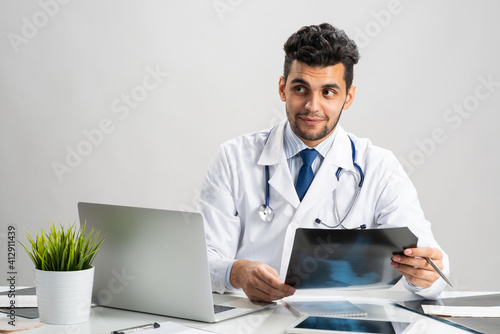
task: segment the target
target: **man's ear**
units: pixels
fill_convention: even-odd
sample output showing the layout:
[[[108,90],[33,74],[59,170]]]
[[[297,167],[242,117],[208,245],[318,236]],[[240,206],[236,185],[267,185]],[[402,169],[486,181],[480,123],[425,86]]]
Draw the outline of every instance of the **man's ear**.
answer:
[[[351,105],[354,99],[355,95],[356,86],[352,85],[351,86],[347,94],[346,100],[344,105],[343,109],[347,110]]]
[[[286,101],[285,88],[285,80],[283,76],[281,76],[279,80],[279,94],[282,101],[284,102]]]

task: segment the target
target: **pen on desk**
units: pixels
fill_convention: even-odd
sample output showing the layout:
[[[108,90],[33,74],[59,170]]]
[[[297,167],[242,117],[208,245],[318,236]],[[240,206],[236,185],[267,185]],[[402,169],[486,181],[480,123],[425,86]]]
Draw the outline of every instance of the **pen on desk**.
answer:
[[[160,325],[159,324],[155,322],[156,323],[147,324],[134,327],[127,328],[115,331],[112,331],[111,334],[125,334],[132,333],[136,331],[146,329],[150,329],[154,328],[155,329],[160,327]]]
[[[446,283],[452,287],[454,287],[450,280],[449,279],[441,270],[434,262],[431,258],[427,257],[424,258],[427,260],[427,261],[436,271],[445,281]]]

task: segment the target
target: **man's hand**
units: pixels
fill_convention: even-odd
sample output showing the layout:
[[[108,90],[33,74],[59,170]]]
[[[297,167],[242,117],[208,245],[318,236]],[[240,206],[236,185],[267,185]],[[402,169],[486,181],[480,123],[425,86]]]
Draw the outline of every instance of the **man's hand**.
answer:
[[[264,263],[245,260],[239,260],[234,263],[231,271],[230,280],[231,285],[236,288],[242,288],[245,293],[250,300],[259,301],[271,301],[280,299],[294,294],[295,290],[296,289],[280,281],[277,271]]]
[[[393,255],[391,265],[399,271],[409,282],[418,287],[427,288],[431,286],[440,276],[427,261],[425,257],[431,258],[437,265],[441,269],[443,269],[442,259],[444,254],[437,248],[424,247],[422,248],[409,248],[404,251],[405,256]]]

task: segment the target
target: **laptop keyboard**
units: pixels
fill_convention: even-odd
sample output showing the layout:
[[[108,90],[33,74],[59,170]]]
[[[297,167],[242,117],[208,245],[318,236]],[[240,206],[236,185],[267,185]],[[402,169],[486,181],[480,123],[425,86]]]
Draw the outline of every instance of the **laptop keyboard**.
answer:
[[[218,305],[214,304],[214,312],[215,314],[226,311],[231,310],[237,308],[235,307],[226,306],[222,305]]]

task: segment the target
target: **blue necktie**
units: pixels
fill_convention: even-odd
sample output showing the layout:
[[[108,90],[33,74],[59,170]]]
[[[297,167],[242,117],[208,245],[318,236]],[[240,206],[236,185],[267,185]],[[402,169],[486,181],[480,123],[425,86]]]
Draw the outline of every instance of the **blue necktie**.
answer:
[[[311,166],[318,153],[315,149],[303,149],[300,153],[303,163],[302,167],[300,168],[297,180],[296,189],[298,196],[301,202],[310,185],[314,177],[314,174]]]

